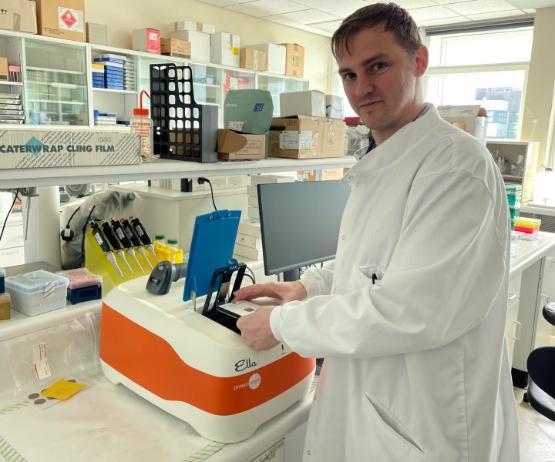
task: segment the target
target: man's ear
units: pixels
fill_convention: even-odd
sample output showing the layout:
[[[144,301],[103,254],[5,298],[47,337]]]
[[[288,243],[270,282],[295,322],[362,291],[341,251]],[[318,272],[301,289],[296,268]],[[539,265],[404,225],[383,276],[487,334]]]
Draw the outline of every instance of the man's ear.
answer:
[[[428,50],[425,46],[421,46],[416,53],[415,58],[415,76],[420,77],[424,74],[428,66]]]

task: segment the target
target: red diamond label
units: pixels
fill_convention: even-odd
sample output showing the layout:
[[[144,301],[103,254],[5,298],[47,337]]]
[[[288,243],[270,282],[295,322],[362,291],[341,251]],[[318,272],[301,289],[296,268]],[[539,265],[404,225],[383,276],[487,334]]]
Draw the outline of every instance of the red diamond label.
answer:
[[[77,22],[77,20],[70,10],[66,10],[61,16],[60,18],[67,27],[69,29],[71,29],[73,25]]]

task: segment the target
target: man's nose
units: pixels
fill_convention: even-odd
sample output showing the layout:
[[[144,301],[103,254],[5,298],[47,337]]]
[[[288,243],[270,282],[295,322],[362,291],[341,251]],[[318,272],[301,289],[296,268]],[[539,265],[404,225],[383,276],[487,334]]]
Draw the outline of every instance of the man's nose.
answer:
[[[357,78],[355,90],[355,96],[360,98],[369,94],[373,93],[374,89],[374,83],[372,78],[368,76],[362,75]]]

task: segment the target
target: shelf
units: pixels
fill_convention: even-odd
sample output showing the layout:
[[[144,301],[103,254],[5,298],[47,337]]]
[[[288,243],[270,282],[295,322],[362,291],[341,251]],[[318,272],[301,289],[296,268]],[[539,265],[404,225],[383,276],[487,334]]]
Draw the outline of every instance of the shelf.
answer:
[[[521,176],[507,175],[503,175],[503,179],[505,180],[512,181],[516,181],[521,182],[523,181],[523,177]]]
[[[40,85],[44,85],[57,87],[74,89],[81,88],[87,88],[87,86],[85,85],[73,84],[69,83],[55,82],[45,82],[39,81],[27,80],[27,83]]]
[[[23,85],[22,82],[20,82],[4,81],[0,80],[0,85],[11,86],[21,86]]]
[[[280,172],[320,169],[351,168],[357,160],[350,155],[336,158],[310,159],[305,160],[274,158],[252,161],[246,161],[202,163],[168,160],[159,160],[136,165],[81,167],[34,168],[24,169],[8,169],[0,170],[2,188],[11,188],[27,186],[50,186],[54,185],[103,182],[134,181],[152,179],[166,179],[182,177],[217,176]]]
[[[221,88],[221,85],[212,84],[208,84],[204,83],[196,82],[193,81],[193,85],[196,86],[201,86],[211,88]]]
[[[137,95],[138,92],[135,90],[121,90],[117,89],[97,88],[93,88],[93,92],[107,93],[124,94],[130,94]]]
[[[80,75],[84,76],[85,75],[85,71],[72,71],[60,69],[55,69],[39,67],[31,66],[26,66],[27,71],[38,71],[54,73],[66,74],[75,75]]]
[[[31,99],[30,99],[26,100],[30,103],[49,103],[58,104],[77,105],[86,105],[86,102],[74,101],[54,100]]]

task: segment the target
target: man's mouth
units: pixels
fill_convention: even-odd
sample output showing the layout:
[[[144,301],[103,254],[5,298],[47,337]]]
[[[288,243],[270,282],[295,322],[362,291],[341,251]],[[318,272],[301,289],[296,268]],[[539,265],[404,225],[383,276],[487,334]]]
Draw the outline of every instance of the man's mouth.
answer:
[[[377,106],[383,102],[381,100],[377,100],[375,101],[369,101],[359,104],[358,109],[360,110],[364,110],[366,111],[374,109]]]

